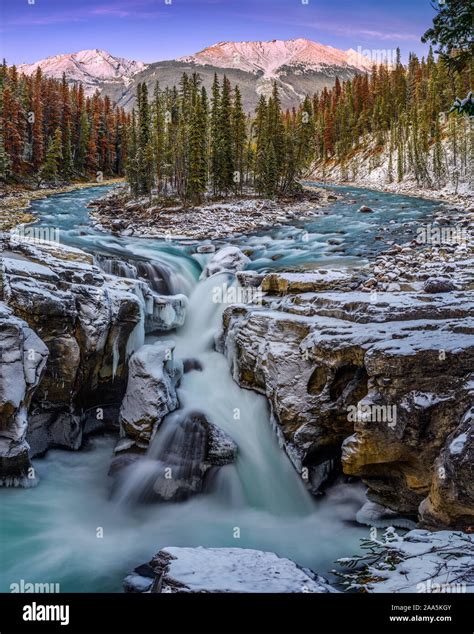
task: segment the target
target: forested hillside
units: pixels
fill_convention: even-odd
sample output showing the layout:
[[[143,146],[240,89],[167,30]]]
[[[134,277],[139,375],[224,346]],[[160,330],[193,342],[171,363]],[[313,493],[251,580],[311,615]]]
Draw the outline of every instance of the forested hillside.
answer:
[[[441,55],[437,60],[431,50],[425,60],[411,54],[407,67],[401,64],[399,55],[394,68],[380,65],[345,82],[337,80],[333,88],[305,98],[298,109],[283,110],[277,84],[269,98],[261,97],[255,112],[247,116],[243,108],[240,90],[225,77],[221,83],[216,75],[209,95],[197,74],[182,76],[179,86],[162,90],[158,84],[151,96],[145,83],[137,86],[137,108],[129,115],[98,94],[85,98],[81,85],[70,88],[65,81],[45,78],[39,69],[34,76],[19,75],[14,67],[1,66],[0,177],[10,179],[34,178],[37,183],[126,174],[133,196],[155,194],[176,196],[185,203],[198,204],[205,196],[240,195],[246,190],[270,197],[293,194],[299,187],[298,180],[313,174],[318,178],[353,181],[370,176],[385,184],[412,179],[422,188],[441,189],[449,179],[468,181],[472,143],[469,118],[451,111],[455,98],[466,94],[470,87],[469,68],[452,69]]]
[[[119,175],[123,173],[126,157],[126,133],[129,117],[120,109],[112,105],[108,97],[102,98],[97,94],[90,98],[85,98],[82,86],[69,87],[64,77],[62,81],[44,77],[39,69],[33,76],[19,75],[15,67],[8,67],[5,63],[0,68],[0,178],[14,180],[34,179],[38,184],[42,181],[53,182],[58,180],[67,181],[84,178],[100,179],[104,176]]]
[[[357,180],[359,165],[367,173],[384,166],[384,183],[402,182],[407,175],[414,178],[419,186],[439,189],[456,171],[461,179],[468,174],[472,142],[468,117],[459,116],[456,112],[450,112],[456,97],[465,96],[470,87],[469,68],[453,72],[441,56],[436,61],[431,50],[426,60],[412,55],[406,68],[398,60],[394,69],[390,70],[383,65],[373,69],[370,75],[359,76],[341,85],[338,81],[332,90],[326,90],[314,98],[315,124],[315,163],[319,175],[331,176],[331,171],[337,170],[337,175],[344,180]]]

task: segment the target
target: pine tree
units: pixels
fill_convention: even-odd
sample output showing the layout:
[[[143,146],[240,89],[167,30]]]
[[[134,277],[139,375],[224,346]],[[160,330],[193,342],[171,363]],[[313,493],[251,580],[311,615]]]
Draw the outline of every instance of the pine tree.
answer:
[[[153,145],[151,133],[151,122],[149,105],[148,100],[148,91],[146,83],[138,84],[138,124],[137,147],[136,155],[138,170],[138,189],[140,194],[150,195],[154,182],[153,151]]]
[[[194,104],[192,110],[190,126],[189,170],[189,175],[187,181],[187,198],[195,204],[201,203],[204,194],[206,190],[207,180],[207,169],[206,140],[207,134],[205,112],[203,107],[202,96],[197,93],[194,98]]]
[[[44,180],[54,182],[56,181],[58,176],[62,159],[62,137],[60,128],[58,127],[55,132],[54,136],[50,138],[48,144],[44,162],[41,168],[41,176]]]
[[[443,150],[441,140],[441,135],[439,121],[440,120],[436,119],[435,128],[435,138],[433,152],[433,173],[435,181],[439,188],[442,184],[444,179],[445,174],[443,160]]]
[[[71,135],[71,131],[70,126],[67,126],[65,130],[63,141],[62,156],[62,163],[61,172],[63,176],[66,180],[70,180],[74,174],[74,169],[72,153]]]
[[[237,85],[234,90],[234,99],[232,111],[232,130],[234,178],[234,189],[236,193],[242,193],[245,170],[245,153],[247,142],[246,117],[243,109],[240,91]]]
[[[156,82],[154,93],[153,112],[152,117],[153,127],[154,155],[156,179],[159,188],[162,187],[163,172],[164,168],[165,150],[166,126],[165,120],[164,97],[158,82]]]
[[[0,130],[0,180],[6,180],[10,174],[10,163],[9,158],[5,150],[3,135]]]
[[[267,150],[266,127],[267,129],[267,103],[265,97],[261,94],[256,110],[256,117],[253,126],[253,133],[255,140],[255,144],[254,177],[254,186],[259,194],[265,193],[266,185],[265,181]]]
[[[219,178],[220,162],[220,87],[217,75],[215,73],[212,88],[210,124],[210,172],[214,196],[217,194],[220,184]]]
[[[231,88],[230,81],[224,75],[218,117],[218,172],[217,176],[218,188],[219,193],[228,194],[234,185],[233,139],[232,138],[232,115]]]
[[[32,111],[33,115],[32,134],[32,162],[34,170],[38,171],[44,159],[43,115],[42,88],[43,79],[41,70],[38,66],[33,83],[33,100]]]
[[[74,159],[75,167],[79,174],[84,174],[85,170],[89,136],[89,124],[86,110],[83,110],[80,116],[79,125],[78,138],[75,156]]]
[[[129,128],[128,149],[128,157],[126,165],[126,172],[128,183],[129,183],[132,195],[136,197],[140,194],[140,179],[137,152],[138,147],[137,136],[137,127],[135,110],[132,111],[131,123]]]
[[[285,145],[285,140],[284,129],[281,110],[281,105],[278,88],[275,81],[273,85],[272,95],[268,102],[267,129],[268,139],[273,148],[271,154],[275,156],[276,172],[276,188],[278,188],[280,178],[284,167]]]

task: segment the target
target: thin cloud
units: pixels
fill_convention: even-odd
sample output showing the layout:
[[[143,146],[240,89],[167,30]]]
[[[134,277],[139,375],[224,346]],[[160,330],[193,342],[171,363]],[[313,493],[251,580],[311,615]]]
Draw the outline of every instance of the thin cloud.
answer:
[[[79,8],[71,11],[56,12],[45,16],[37,17],[26,15],[9,20],[5,20],[5,27],[18,26],[38,26],[74,22],[82,22],[94,17],[115,17],[119,18],[132,17],[136,19],[147,19],[164,15],[165,11],[149,11],[147,8],[158,5],[156,0],[136,0],[129,2],[125,0],[124,2],[117,2],[113,4],[106,4],[84,9]]]
[[[257,21],[278,24],[284,24],[290,26],[307,28],[329,33],[353,37],[369,37],[373,39],[385,41],[389,40],[412,41],[420,42],[420,35],[406,32],[394,32],[363,28],[341,26],[331,22],[315,21],[302,21],[298,19],[282,18],[275,16],[238,13],[234,13],[234,17],[241,17],[246,18],[255,22]]]
[[[420,36],[416,34],[395,32],[385,32],[373,30],[350,28],[322,25],[309,24],[309,26],[313,28],[321,28],[330,32],[346,35],[362,35],[376,39],[385,40],[395,40],[418,41],[420,40]]]

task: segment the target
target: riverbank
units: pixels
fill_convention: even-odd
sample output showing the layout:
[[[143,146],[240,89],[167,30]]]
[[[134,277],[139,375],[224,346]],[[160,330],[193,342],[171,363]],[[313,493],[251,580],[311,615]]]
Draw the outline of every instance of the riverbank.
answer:
[[[330,179],[326,178],[319,180],[328,186],[334,185],[360,187],[367,187],[372,190],[393,194],[442,202],[454,206],[462,211],[468,210],[474,206],[474,197],[473,193],[455,193],[446,189],[434,190],[421,187],[412,182],[390,183],[380,183],[368,182],[364,179],[358,179],[355,181],[346,181],[338,178]],[[317,175],[313,177],[320,179]]]
[[[453,151],[452,143],[446,138],[441,140],[443,159],[442,166],[436,174],[434,171],[435,159],[434,155],[435,145],[431,146],[426,160],[424,172],[416,174],[414,167],[408,160],[403,163],[402,179],[399,183],[398,164],[396,152],[391,151],[390,142],[380,147],[371,139],[365,139],[360,146],[350,152],[341,160],[332,159],[314,164],[311,176],[313,180],[331,185],[343,185],[366,188],[388,193],[440,201],[464,209],[473,205],[472,168],[469,161],[463,160]],[[467,126],[466,128],[466,143],[471,143]]]
[[[152,199],[144,198],[135,201],[124,189],[111,192],[102,198],[89,203],[91,210],[90,216],[97,229],[125,236],[150,237],[174,239],[220,239],[280,226],[297,221],[310,220],[324,213],[323,208],[342,197],[322,188],[307,185],[299,197],[281,198],[275,200],[258,198],[254,196],[231,197],[207,202],[202,205],[186,208],[177,200]]]
[[[124,179],[105,179],[101,181],[73,183],[52,188],[28,188],[18,185],[7,185],[3,184],[0,188],[0,231],[8,231],[21,224],[30,223],[35,221],[35,216],[28,211],[33,201],[45,198],[55,194],[66,193],[91,187],[104,186],[108,186],[121,183]]]

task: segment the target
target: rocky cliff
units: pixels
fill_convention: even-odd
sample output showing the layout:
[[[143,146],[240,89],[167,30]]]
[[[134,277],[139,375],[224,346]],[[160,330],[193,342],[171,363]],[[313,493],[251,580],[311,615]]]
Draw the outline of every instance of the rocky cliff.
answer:
[[[106,425],[116,426],[120,406],[127,385],[129,356],[143,343],[145,329],[167,330],[183,323],[186,301],[183,296],[159,296],[142,280],[126,279],[106,274],[94,264],[92,256],[78,250],[51,244],[39,244],[4,235],[1,239],[2,262],[0,277],[0,482],[7,485],[31,485],[36,480],[29,458],[41,454],[54,445],[77,450],[81,445],[84,432]]]
[[[225,312],[218,348],[227,355],[236,382],[268,396],[277,433],[297,471],[315,494],[339,471],[362,478],[371,500],[432,527],[444,526],[468,529],[474,524],[473,460],[474,456],[472,404],[473,400],[474,323],[472,319],[474,278],[472,271],[473,253],[472,235],[463,242],[446,245],[420,244],[415,241],[403,247],[395,245],[368,268],[352,273],[320,271],[306,274],[270,274],[260,278],[244,272],[239,274],[241,285],[258,285],[263,294],[262,303],[230,306]],[[453,215],[451,219],[467,230],[474,214]]]

